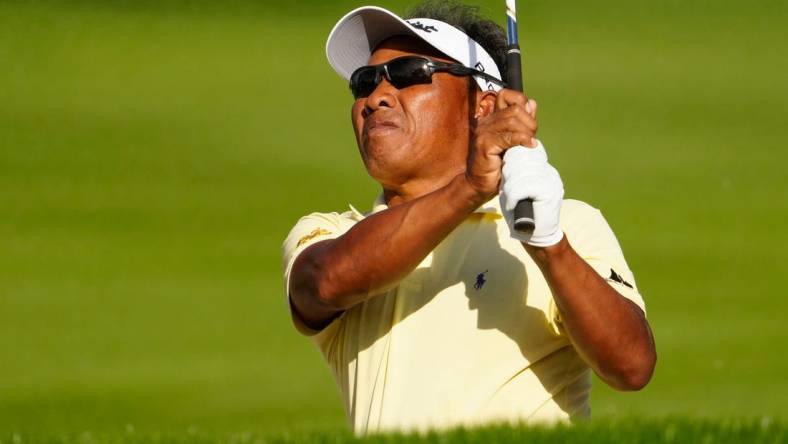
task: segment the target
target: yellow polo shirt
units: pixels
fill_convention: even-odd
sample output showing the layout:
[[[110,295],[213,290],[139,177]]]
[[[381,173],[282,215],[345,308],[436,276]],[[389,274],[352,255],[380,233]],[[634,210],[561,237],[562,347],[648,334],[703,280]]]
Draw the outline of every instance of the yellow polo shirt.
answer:
[[[510,236],[496,197],[480,208],[450,233],[417,267],[394,288],[349,309],[320,332],[309,329],[291,312],[296,328],[318,346],[329,365],[342,394],[343,403],[353,430],[359,435],[382,431],[416,431],[499,422],[543,423],[569,421],[590,416],[591,372],[562,330],[559,313],[545,279],[522,245]],[[599,211],[580,201],[564,200],[560,223],[572,247],[622,295],[646,309],[614,234]],[[344,213],[314,213],[300,219],[284,242],[284,280],[287,288],[291,268],[298,254],[314,243],[340,236],[366,217],[353,209]],[[372,213],[387,209],[379,197]]]

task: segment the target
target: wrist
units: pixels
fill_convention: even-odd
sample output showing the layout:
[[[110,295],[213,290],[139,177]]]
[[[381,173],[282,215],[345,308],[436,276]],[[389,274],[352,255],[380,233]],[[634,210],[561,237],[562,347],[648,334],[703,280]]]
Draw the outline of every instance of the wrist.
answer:
[[[564,235],[558,243],[548,246],[536,246],[528,244],[524,242],[522,243],[526,250],[539,267],[542,268],[552,263],[558,262],[564,258],[573,251],[565,235]]]
[[[449,187],[455,187],[452,191],[454,196],[459,197],[465,204],[470,213],[488,201],[493,197],[484,192],[477,187],[472,180],[468,177],[467,173],[462,173],[457,175],[451,183]]]

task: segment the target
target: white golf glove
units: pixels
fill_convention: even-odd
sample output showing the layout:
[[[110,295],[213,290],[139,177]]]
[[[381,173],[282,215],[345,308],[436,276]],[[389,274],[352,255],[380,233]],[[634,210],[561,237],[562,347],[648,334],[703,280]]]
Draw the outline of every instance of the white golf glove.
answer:
[[[548,163],[546,152],[541,142],[537,140],[536,148],[516,147],[510,149],[505,152],[501,186],[499,197],[504,216],[509,226],[512,238],[533,246],[545,247],[557,244],[563,238],[564,234],[559,225],[559,217],[564,194],[563,184],[557,170]],[[529,198],[533,200],[535,228],[532,234],[528,235],[516,231],[513,226],[514,215],[513,211],[518,201]]]

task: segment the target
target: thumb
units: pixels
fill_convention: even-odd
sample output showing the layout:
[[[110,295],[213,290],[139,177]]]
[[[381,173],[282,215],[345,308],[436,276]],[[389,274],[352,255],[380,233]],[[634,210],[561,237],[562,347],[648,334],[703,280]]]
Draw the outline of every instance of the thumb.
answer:
[[[537,112],[537,103],[534,99],[529,99],[527,102],[525,107],[527,112],[531,115],[532,118],[536,118]]]

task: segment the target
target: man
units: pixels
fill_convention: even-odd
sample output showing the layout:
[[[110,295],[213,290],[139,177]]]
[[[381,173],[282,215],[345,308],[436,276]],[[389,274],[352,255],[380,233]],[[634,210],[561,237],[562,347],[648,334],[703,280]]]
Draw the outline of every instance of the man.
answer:
[[[503,89],[505,38],[502,29],[465,5],[442,1],[422,4],[407,21],[382,8],[366,7],[351,12],[338,22],[326,43],[329,62],[350,84],[353,95],[352,121],[360,154],[368,173],[383,187],[371,213],[313,213],[299,220],[284,242],[285,280],[292,317],[297,329],[318,344],[340,388],[351,425],[358,434],[391,430],[420,430],[497,422],[556,422],[588,417],[591,368],[613,388],[637,391],[649,382],[656,360],[654,342],[644,314],[644,304],[613,233],[599,211],[583,203],[564,199],[562,182],[537,138],[536,103],[518,92]],[[530,236],[511,230],[512,209],[520,199],[533,198],[536,228]]]

